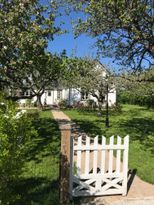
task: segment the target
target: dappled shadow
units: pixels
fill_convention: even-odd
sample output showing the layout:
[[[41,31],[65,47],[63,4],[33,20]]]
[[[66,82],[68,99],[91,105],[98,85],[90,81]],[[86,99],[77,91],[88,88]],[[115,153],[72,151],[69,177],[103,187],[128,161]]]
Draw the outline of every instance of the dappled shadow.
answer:
[[[19,177],[19,178],[8,184],[7,190],[3,190],[2,196],[2,200],[1,197],[0,198],[4,204],[17,205],[52,205],[59,204],[58,199],[59,201],[59,187],[58,182],[59,166],[60,144],[60,132],[58,128],[58,124],[51,118],[46,117],[44,118],[35,118],[32,123],[39,135],[34,135],[31,140],[31,141],[27,146],[27,152],[23,158],[25,165],[23,168],[23,171]]]
[[[141,144],[145,146],[145,148],[149,148],[153,153],[154,151],[154,140],[149,139],[149,136],[152,136],[154,132],[154,119],[150,118],[139,118],[135,117],[131,119],[126,121],[119,122],[119,125],[127,134],[128,130],[130,134],[133,133],[131,136],[130,140],[136,140],[140,141]]]
[[[31,143],[28,149],[27,158],[28,161],[33,160],[40,162],[39,158],[38,160],[38,154],[39,156],[41,152],[42,154],[42,156],[55,155],[55,156],[59,155],[59,149],[56,148],[59,147],[60,147],[60,135],[57,123],[52,119],[48,118],[38,118],[40,119],[35,119],[33,122],[33,126],[34,126],[38,133],[38,135],[33,138],[32,139]],[[55,129],[56,128],[58,129]]]
[[[98,127],[96,123],[103,123],[101,120],[101,118],[99,122],[97,121],[98,122],[94,121],[78,120],[74,120],[75,124],[76,122],[78,126],[79,124],[80,133],[83,132],[84,132],[90,136],[93,137],[91,136],[102,135],[104,133],[101,128]]]
[[[12,196],[12,199],[9,204],[14,205],[38,205],[54,205],[59,202],[57,201],[59,197],[58,198],[58,193],[57,191],[59,186],[58,184],[58,180],[56,180],[50,181],[45,178],[32,178],[34,177],[26,179],[22,178],[17,181],[11,183],[13,184],[10,185],[10,189],[12,193],[11,195],[15,197],[13,198]],[[4,197],[8,198],[11,197],[7,195],[7,192],[5,196],[4,194]],[[5,201],[5,200],[6,199],[2,200]]]

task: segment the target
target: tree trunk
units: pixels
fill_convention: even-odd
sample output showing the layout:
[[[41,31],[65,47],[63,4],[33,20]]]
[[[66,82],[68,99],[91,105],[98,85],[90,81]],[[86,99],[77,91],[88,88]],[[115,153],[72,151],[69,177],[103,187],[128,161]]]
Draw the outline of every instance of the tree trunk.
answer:
[[[102,102],[98,101],[98,106],[101,117],[102,115]]]
[[[36,103],[38,108],[41,109],[43,108],[42,101],[41,103],[41,98],[42,94],[40,95],[36,95],[37,99]]]
[[[109,111],[108,98],[108,83],[107,86],[107,94],[106,99],[107,97],[106,102],[106,122],[105,125],[106,123],[106,128],[109,128]]]

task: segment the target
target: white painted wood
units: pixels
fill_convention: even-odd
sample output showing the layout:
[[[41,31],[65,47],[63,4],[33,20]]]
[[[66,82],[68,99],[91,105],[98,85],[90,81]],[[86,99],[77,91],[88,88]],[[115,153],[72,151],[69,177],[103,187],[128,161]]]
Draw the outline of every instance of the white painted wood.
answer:
[[[106,139],[103,135],[102,138],[102,145],[101,158],[101,173],[104,174],[105,172],[105,158],[106,152],[103,148],[105,147],[106,143]]]
[[[121,190],[121,186],[117,184],[118,182],[122,180],[121,178],[117,178],[113,180],[104,179],[104,180],[106,183],[106,185],[104,185],[101,191],[105,191],[109,189],[110,187],[114,187],[118,189],[120,188]]]
[[[121,159],[121,150],[119,149],[117,150],[116,161],[116,173],[120,173],[120,169]],[[119,136],[117,136],[117,145],[120,146],[121,144],[121,137]]]
[[[94,149],[93,158],[93,174],[96,174],[97,172],[97,161],[98,151],[97,146],[98,148],[98,137],[97,135],[94,139],[94,147],[93,151]]]
[[[112,173],[113,169],[113,150],[111,149],[109,149],[109,174]],[[113,146],[114,142],[114,136],[111,136],[110,139],[110,145]]]
[[[122,145],[122,141],[119,135],[117,138],[117,144],[114,144],[114,136],[111,137],[109,144],[106,144],[106,138],[102,136],[102,143],[98,145],[98,136],[95,137],[92,144],[90,139],[87,135],[83,144],[82,143],[82,135],[77,140],[77,141],[73,143],[73,150],[74,150],[73,154],[77,152],[76,162],[77,164],[77,174],[72,175],[71,182],[73,184],[77,184],[74,186],[70,186],[72,190],[72,196],[95,196],[108,195],[121,194],[126,195],[127,191],[127,183],[128,161],[128,152],[129,136],[124,137],[124,142]],[[116,170],[117,171],[113,172],[113,150],[115,150],[117,159],[116,160]],[[106,172],[105,163],[106,165],[106,160],[105,156],[106,152],[109,152],[108,172]],[[121,171],[120,167],[121,161],[120,163],[121,153],[123,149],[123,168]],[[82,158],[85,164],[81,174],[81,164]],[[90,168],[90,158],[93,157],[92,168]],[[98,163],[100,166],[100,170],[97,174]],[[88,172],[93,168],[93,172]],[[97,160],[101,160],[100,164]],[[72,164],[75,163],[71,161]],[[100,152],[99,154],[98,156],[98,152]]]
[[[123,170],[124,178],[122,186],[123,186],[123,196],[126,196],[127,194],[127,184],[128,178],[127,180],[128,176],[128,155],[129,141],[129,136],[127,135],[124,139],[124,143],[125,149],[123,155]]]
[[[80,176],[81,170],[81,154],[82,140],[82,136],[79,136],[78,139],[78,143],[77,147],[78,145],[77,158],[77,176]]]
[[[103,146],[99,144],[97,148],[97,150],[118,150],[116,149],[124,150],[125,149],[124,145],[119,145],[121,146],[115,145],[108,145],[101,147]],[[96,148],[92,145],[88,146],[90,147],[88,148],[87,149],[85,145],[81,145],[83,146],[79,148],[76,144],[76,146],[74,146],[74,150],[76,151],[79,150],[83,151],[87,150],[91,151],[89,150],[96,150]]]
[[[86,191],[88,192],[84,191],[80,191],[72,194],[74,194],[74,197],[87,196],[95,196],[110,195],[117,195],[122,193],[122,189],[119,190],[118,188],[118,190],[114,189],[109,189],[109,190],[97,192],[98,191],[92,191],[90,192]]]
[[[87,135],[86,138],[86,146],[87,150],[86,148],[85,162],[85,174],[88,174],[90,170],[89,169],[90,155],[90,151],[88,149],[90,145],[90,139]]]
[[[92,173],[87,175],[86,174],[82,174],[80,175],[80,179],[86,179],[84,180],[89,179],[99,179],[103,180],[107,178],[118,178],[123,177],[123,173],[115,174],[117,173],[112,172],[111,174],[107,173],[103,174],[99,173],[97,173],[97,175]]]

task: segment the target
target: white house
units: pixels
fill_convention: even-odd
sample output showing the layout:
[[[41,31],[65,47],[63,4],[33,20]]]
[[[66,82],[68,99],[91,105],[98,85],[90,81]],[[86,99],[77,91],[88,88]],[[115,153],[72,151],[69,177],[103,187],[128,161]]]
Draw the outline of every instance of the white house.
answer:
[[[83,95],[83,93],[79,91],[82,89],[68,88],[55,88],[51,89],[47,89],[43,94],[41,98],[41,101],[43,105],[58,105],[59,102],[65,99],[68,105],[73,105],[77,103],[82,101],[83,103],[90,99],[97,103],[97,99],[89,94],[87,94]],[[115,105],[116,101],[116,91],[115,87],[111,89],[113,90],[109,90],[108,95],[108,105],[111,106]],[[97,66],[103,68],[102,70],[103,70],[102,76],[105,76],[108,71],[107,72],[106,68],[101,64],[99,62]],[[21,104],[26,103],[26,100],[23,99],[18,102]],[[28,92],[25,92],[25,95],[30,95],[30,91],[26,91]],[[36,97],[35,96],[32,100],[32,102],[34,102],[36,101]],[[106,97],[107,99],[107,96]]]

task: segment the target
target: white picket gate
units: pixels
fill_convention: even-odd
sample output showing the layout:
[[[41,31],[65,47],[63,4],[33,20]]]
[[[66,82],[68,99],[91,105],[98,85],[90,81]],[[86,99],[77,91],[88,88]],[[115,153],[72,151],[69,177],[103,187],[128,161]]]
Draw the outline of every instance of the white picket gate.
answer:
[[[106,139],[103,135],[102,138],[101,143],[98,142],[98,135],[93,139],[87,136],[79,136],[76,141],[72,136],[71,147],[71,159],[70,182],[70,192],[71,196],[93,196],[121,194],[124,196],[127,194],[127,184],[128,162],[128,156],[129,138],[128,134],[123,140],[119,135],[116,139],[116,143],[114,143],[114,136],[110,137],[109,144],[106,144]]]

